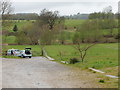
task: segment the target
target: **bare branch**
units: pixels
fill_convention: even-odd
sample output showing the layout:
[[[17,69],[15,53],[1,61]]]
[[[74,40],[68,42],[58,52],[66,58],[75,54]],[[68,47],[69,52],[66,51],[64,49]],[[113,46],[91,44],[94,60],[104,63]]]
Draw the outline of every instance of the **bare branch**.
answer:
[[[3,17],[4,14],[10,14],[11,13],[13,9],[11,5],[13,4],[8,0],[3,0],[1,1],[0,2],[0,7],[1,5],[0,9],[0,13]]]
[[[91,45],[86,48],[85,51],[86,51],[90,48],[96,44],[97,43],[95,43]]]
[[[96,44],[96,43],[86,46],[82,47],[81,46],[80,42],[79,44],[78,42],[76,46],[73,46],[75,49],[79,51],[80,55],[80,57],[83,63],[85,57],[87,53],[87,50]]]

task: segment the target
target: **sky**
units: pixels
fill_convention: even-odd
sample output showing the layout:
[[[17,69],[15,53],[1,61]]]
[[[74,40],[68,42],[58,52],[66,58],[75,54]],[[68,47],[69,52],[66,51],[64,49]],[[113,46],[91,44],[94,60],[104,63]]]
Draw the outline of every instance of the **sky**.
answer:
[[[82,14],[90,14],[88,13],[103,11],[103,9],[109,6],[112,6],[112,10],[115,14],[118,10],[118,1],[120,0],[12,0],[12,5],[14,8],[14,13],[38,13],[38,15],[41,11],[41,10],[45,8],[53,11],[57,11],[55,10],[59,11],[59,14],[62,15],[71,15],[79,13]]]

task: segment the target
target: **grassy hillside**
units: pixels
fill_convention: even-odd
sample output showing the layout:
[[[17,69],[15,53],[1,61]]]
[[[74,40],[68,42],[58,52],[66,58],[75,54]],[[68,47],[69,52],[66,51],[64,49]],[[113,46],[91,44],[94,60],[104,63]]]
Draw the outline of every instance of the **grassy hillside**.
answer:
[[[7,30],[11,32],[13,31],[14,24],[15,25],[17,25],[19,31],[20,30],[21,30],[23,26],[29,24],[27,23],[31,23],[31,21],[23,20],[8,20],[10,21],[5,21],[5,22],[2,26],[2,30]]]
[[[12,20],[8,21],[5,21],[5,25],[4,23],[2,29],[3,30],[13,31],[12,30],[15,24],[17,25],[19,30],[21,30],[21,29],[23,26],[33,22],[33,20],[28,21],[26,20]],[[86,20],[77,20],[71,19],[67,20],[66,18],[65,22],[65,26],[68,28],[73,28],[78,26],[84,22]]]
[[[66,43],[72,43],[72,39],[74,35],[76,30],[75,31],[74,27],[77,27],[81,25],[85,20],[78,20],[70,19],[66,19],[65,22],[65,28],[64,32],[65,32]],[[5,25],[4,23],[3,25],[3,29],[2,27],[3,31],[6,30],[10,32],[13,32],[13,29],[14,25],[17,25],[18,29],[18,33],[21,29],[22,31],[22,28],[30,23],[34,22],[36,21],[30,20],[32,21],[22,20],[14,20],[10,21],[6,21]],[[13,44],[17,43],[16,42],[16,37],[12,35],[10,36],[4,37],[4,34],[3,36],[4,41],[5,39],[4,43]],[[102,29],[101,31],[102,35],[109,35],[110,33],[110,29]],[[115,37],[118,33],[118,30],[119,29],[115,28],[113,30],[113,34]],[[114,39],[114,37],[111,38],[113,39],[110,38],[111,41],[116,42]]]

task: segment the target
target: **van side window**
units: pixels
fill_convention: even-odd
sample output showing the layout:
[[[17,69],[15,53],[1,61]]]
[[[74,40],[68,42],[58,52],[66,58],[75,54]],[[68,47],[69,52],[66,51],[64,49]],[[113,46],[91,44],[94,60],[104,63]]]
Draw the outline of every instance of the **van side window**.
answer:
[[[8,50],[8,52],[11,52],[11,50]]]

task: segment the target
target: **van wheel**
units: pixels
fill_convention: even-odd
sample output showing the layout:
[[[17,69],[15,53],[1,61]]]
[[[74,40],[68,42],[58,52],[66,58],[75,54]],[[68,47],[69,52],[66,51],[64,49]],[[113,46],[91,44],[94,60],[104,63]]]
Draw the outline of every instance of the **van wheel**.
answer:
[[[25,58],[25,56],[23,55],[20,57]]]
[[[31,56],[28,57],[31,58]]]

